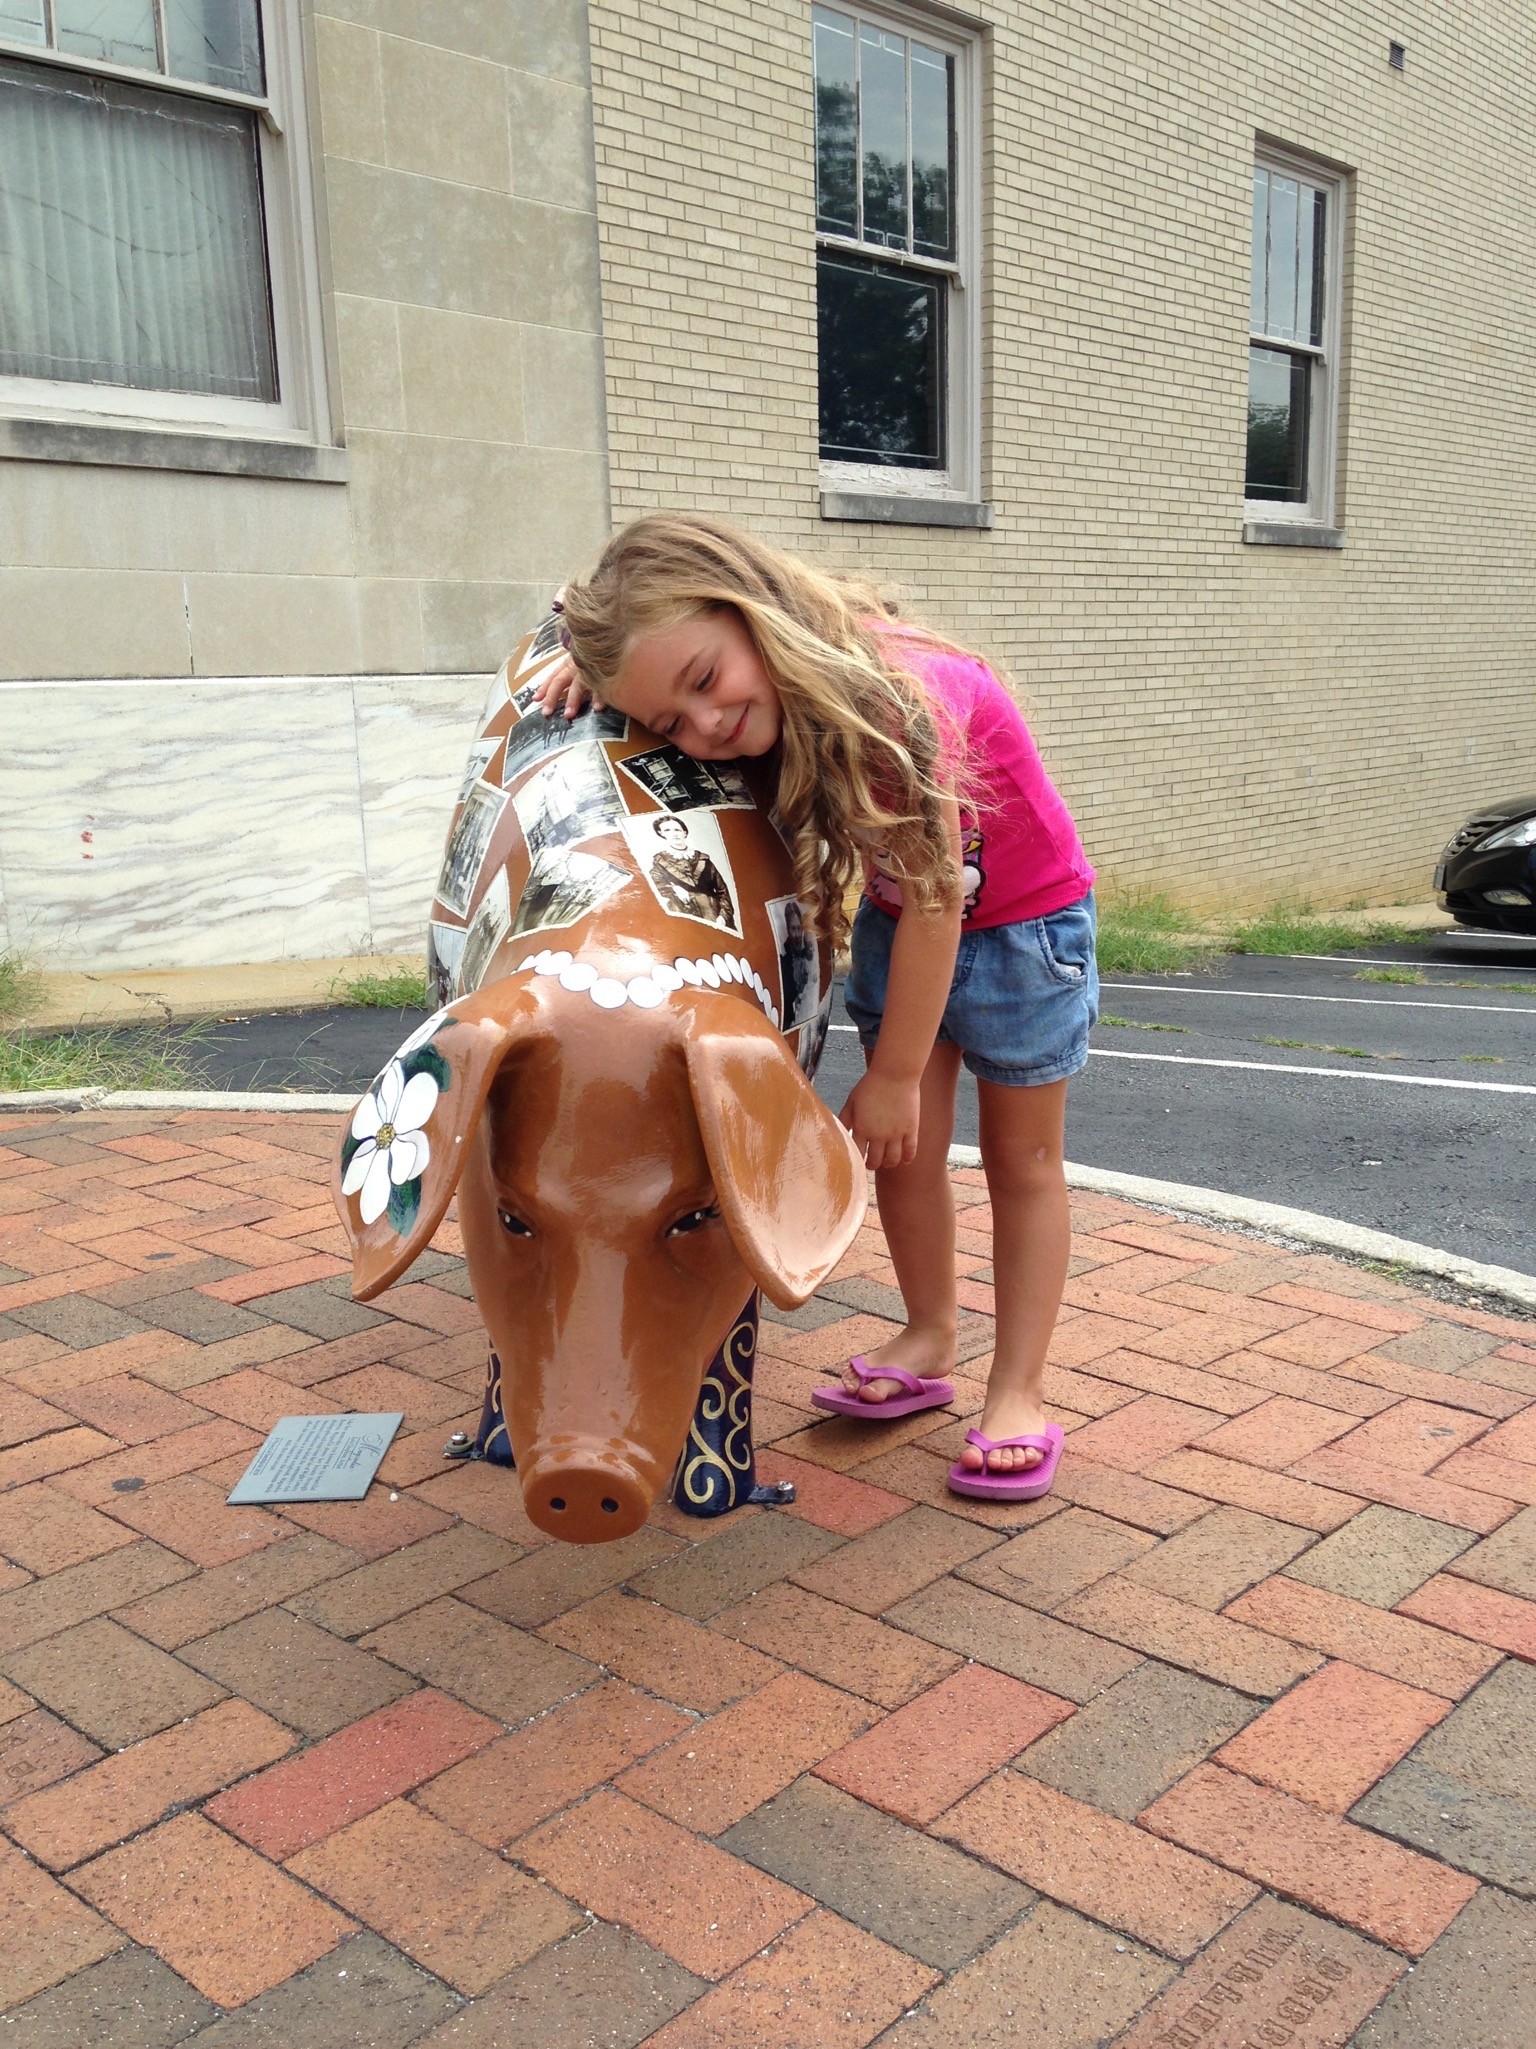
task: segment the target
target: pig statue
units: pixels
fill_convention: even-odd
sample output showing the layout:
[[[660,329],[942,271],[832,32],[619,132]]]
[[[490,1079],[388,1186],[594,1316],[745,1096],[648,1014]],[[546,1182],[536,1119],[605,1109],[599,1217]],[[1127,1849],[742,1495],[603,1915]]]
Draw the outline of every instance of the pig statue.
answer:
[[[429,928],[429,980],[438,1010],[406,1040],[356,1108],[338,1160],[333,1191],[353,1248],[355,1296],[369,1300],[400,1277],[427,1245],[454,1195],[473,1290],[493,1347],[478,1449],[519,1469],[527,1515],[551,1537],[592,1544],[633,1533],[673,1477],[678,1506],[709,1514],[753,1497],[749,1383],[759,1289],[781,1308],[803,1304],[849,1247],[866,1211],[866,1172],[849,1137],[810,1087],[832,1003],[829,951],[811,935],[757,764],[695,762],[607,707],[547,719],[532,694],[561,647],[554,617],[516,650],[495,682],[458,797]]]

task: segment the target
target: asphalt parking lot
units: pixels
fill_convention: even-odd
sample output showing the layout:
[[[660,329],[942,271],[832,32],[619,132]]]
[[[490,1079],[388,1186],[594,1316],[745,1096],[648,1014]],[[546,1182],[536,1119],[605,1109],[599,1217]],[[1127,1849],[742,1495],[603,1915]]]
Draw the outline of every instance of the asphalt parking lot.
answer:
[[[1531,1274],[1536,1264],[1536,942],[1457,933],[1428,944],[1368,948],[1359,955],[1318,958],[1227,957],[1210,969],[1173,976],[1105,976],[1089,1068],[1072,1086],[1067,1150],[1074,1161],[1301,1207]],[[295,1016],[242,1019],[214,1025],[196,1050],[213,1087],[360,1091],[421,1013],[343,1009]],[[856,1038],[839,1008],[817,1084],[836,1107],[862,1067]],[[956,1138],[976,1142],[976,1095],[968,1080],[962,1088]]]

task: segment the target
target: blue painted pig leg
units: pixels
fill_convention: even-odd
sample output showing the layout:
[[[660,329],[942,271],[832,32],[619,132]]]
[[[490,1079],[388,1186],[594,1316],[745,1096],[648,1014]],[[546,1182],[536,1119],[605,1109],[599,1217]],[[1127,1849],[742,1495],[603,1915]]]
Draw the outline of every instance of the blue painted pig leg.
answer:
[[[698,1517],[713,1517],[745,1504],[782,1504],[794,1499],[794,1484],[756,1482],[751,1427],[752,1376],[758,1336],[759,1304],[755,1291],[706,1371],[692,1424],[673,1481],[673,1502],[681,1512]]]
[[[673,1481],[673,1500],[682,1512],[702,1518],[718,1515],[745,1504],[782,1504],[795,1499],[792,1482],[756,1483],[751,1427],[751,1392],[758,1328],[758,1296],[754,1293],[714,1357],[704,1378],[689,1435]],[[491,1348],[481,1416],[474,1438],[458,1432],[447,1448],[448,1458],[481,1460],[509,1467],[515,1464],[503,1409],[500,1360]]]
[[[501,1363],[493,1346],[488,1351],[485,1389],[480,1419],[473,1439],[463,1431],[456,1432],[445,1447],[445,1457],[459,1461],[482,1460],[509,1467],[516,1466],[503,1408],[501,1380]]]

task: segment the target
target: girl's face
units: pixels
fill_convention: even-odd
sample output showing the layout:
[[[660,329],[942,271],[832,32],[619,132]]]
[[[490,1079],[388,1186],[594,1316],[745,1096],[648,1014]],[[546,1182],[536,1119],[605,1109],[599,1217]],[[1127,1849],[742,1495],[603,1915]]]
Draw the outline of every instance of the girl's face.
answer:
[[[607,700],[691,757],[705,760],[763,756],[778,743],[782,721],[781,703],[744,622],[733,609],[726,607],[697,615],[665,631],[639,636],[631,643],[617,676],[604,694]]]

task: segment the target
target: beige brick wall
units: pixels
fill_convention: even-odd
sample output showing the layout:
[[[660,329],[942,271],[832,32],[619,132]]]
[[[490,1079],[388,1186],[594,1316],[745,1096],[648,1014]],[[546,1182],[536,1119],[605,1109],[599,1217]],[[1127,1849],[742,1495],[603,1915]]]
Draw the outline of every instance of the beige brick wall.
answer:
[[[0,679],[452,673],[491,669],[545,606],[552,586],[605,529],[603,398],[584,0],[304,0],[317,207],[328,263],[323,302],[336,378],[331,400],[348,449],[350,481],[339,484],[38,462],[0,462]]]
[[[1171,885],[1193,900],[1262,900],[1290,890],[1325,901],[1424,899],[1436,850],[1473,803],[1536,783],[1536,598],[1530,568],[1536,489],[1530,335],[1536,324],[1536,270],[1528,260],[1536,150],[1528,114],[1536,19],[1497,0],[1399,0],[1389,18],[1366,0],[1028,5],[984,0],[973,11],[987,25],[985,493],[997,510],[991,533],[823,522],[817,505],[809,0],[591,0],[592,63],[614,518],[692,503],[743,518],[785,545],[902,583],[914,607],[1009,666],[1100,870],[1121,883]],[[1256,134],[1348,166],[1353,178],[1338,553],[1245,546],[1242,540],[1250,169]],[[1409,46],[1405,74],[1387,68],[1388,34]]]

